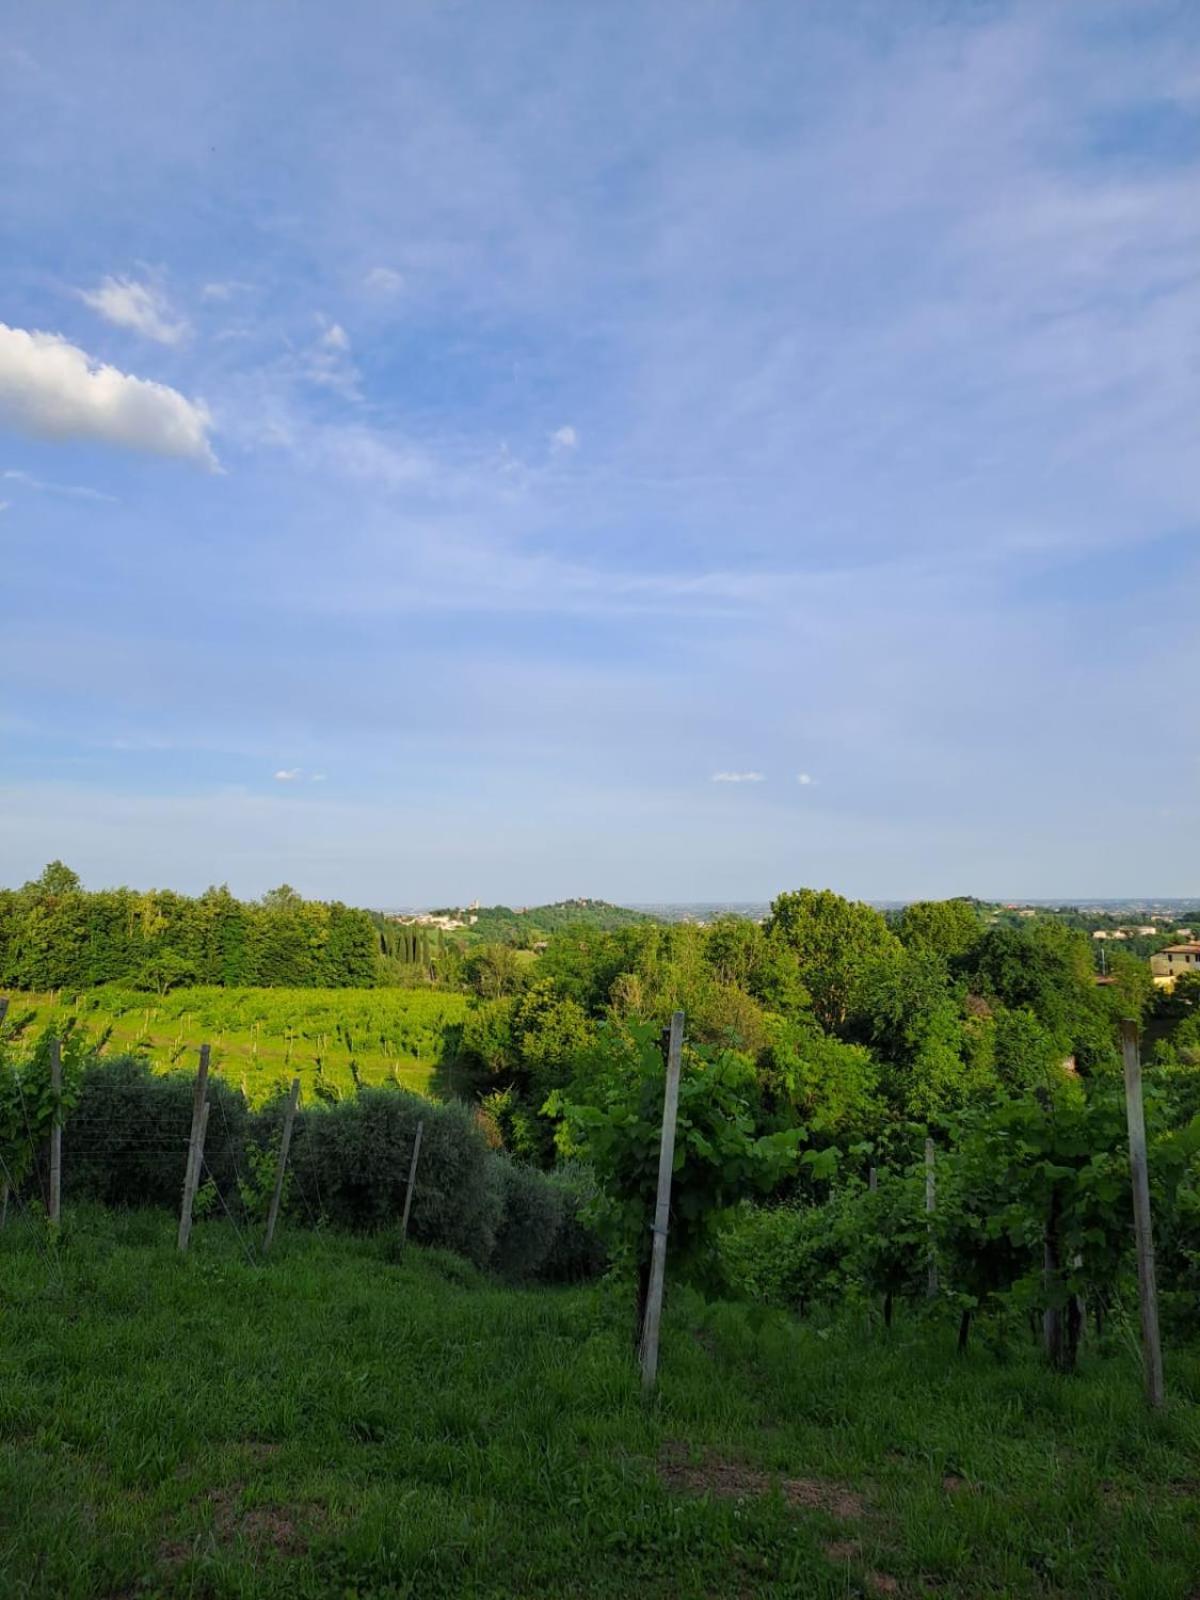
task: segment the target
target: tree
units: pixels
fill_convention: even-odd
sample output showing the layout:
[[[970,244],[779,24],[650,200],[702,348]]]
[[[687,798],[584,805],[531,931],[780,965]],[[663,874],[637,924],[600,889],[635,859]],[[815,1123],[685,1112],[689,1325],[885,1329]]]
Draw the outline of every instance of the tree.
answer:
[[[136,987],[151,990],[164,998],[171,988],[193,981],[196,976],[195,967],[176,951],[165,947],[152,955],[144,964],[135,981]]]
[[[862,902],[852,902],[828,890],[803,889],[776,897],[765,927],[768,938],[778,937],[795,956],[799,977],[811,995],[813,1011],[824,1028],[840,1032],[859,1004],[864,976],[870,964],[899,950],[899,943],[880,914]]]
[[[522,987],[525,970],[515,950],[505,945],[489,944],[472,951],[465,964],[465,974],[468,982],[483,999],[496,999],[514,994]]]
[[[302,897],[291,885],[284,883],[277,887],[266,891],[262,897],[261,903],[266,909],[277,910],[295,907],[301,903]]]
[[[946,960],[959,959],[967,955],[983,934],[983,925],[976,902],[966,896],[940,901],[916,901],[905,907],[899,919],[897,930],[902,941],[911,947],[924,946],[936,952]]]
[[[78,892],[83,888],[78,874],[68,867],[60,859],[47,864],[39,877],[25,885],[25,892],[46,896],[58,896]]]
[[[759,1075],[765,1099],[778,1112],[786,1109],[786,1119],[807,1126],[816,1140],[840,1142],[873,1133],[886,1112],[880,1093],[880,1065],[869,1049],[830,1037],[810,1020],[795,1021],[775,1018],[770,1025],[771,1041],[761,1057]]]

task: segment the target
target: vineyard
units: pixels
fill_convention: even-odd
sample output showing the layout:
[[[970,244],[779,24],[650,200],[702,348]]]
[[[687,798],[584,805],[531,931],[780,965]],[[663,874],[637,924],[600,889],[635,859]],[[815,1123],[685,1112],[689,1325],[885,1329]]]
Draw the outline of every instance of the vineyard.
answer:
[[[258,1105],[299,1077],[306,1096],[353,1093],[356,1083],[375,1085],[390,1081],[419,1092],[453,1088],[460,1036],[470,1003],[465,995],[406,989],[187,988],[162,997],[109,987],[84,992],[21,995],[13,1010],[31,1016],[34,1028],[75,1019],[94,1035],[108,1034],[106,1052],[141,1054],[160,1072],[192,1064],[199,1043],[211,1041],[213,1072]]]

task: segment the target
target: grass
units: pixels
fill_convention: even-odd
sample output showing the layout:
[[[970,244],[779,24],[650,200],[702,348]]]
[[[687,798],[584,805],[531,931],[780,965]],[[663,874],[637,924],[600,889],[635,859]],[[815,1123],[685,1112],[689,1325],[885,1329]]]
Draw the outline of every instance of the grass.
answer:
[[[345,1093],[353,1091],[352,1060],[363,1083],[377,1084],[392,1078],[418,1093],[450,1090],[458,1033],[470,1003],[465,995],[406,989],[300,989],[192,987],[163,997],[106,987],[75,995],[14,995],[13,1016],[33,1011],[37,1027],[63,1015],[78,1015],[89,1030],[112,1029],[108,1053],[143,1052],[158,1071],[192,1066],[201,1042],[212,1044],[212,1067],[258,1105],[298,1076],[308,1093],[320,1072],[326,1082]]]
[[[1030,1348],[953,1358],[951,1327],[915,1321],[886,1336],[853,1323],[822,1330],[677,1293],[667,1310],[659,1397],[643,1406],[628,1341],[628,1301],[613,1285],[553,1291],[501,1288],[450,1256],[413,1249],[397,1261],[393,1241],[287,1231],[268,1265],[250,1264],[227,1224],[198,1223],[189,1257],[178,1258],[169,1215],[69,1212],[57,1246],[17,1218],[0,1237],[0,1593],[12,1600],[317,1597],[363,1600],[464,1596],[693,1597],[905,1595],[1187,1598],[1200,1578],[1196,1476],[1200,1453],[1200,1357],[1176,1352],[1169,1365],[1170,1407],[1159,1417],[1142,1409],[1136,1361],[1126,1348],[1088,1352],[1078,1378],[1053,1377]]]

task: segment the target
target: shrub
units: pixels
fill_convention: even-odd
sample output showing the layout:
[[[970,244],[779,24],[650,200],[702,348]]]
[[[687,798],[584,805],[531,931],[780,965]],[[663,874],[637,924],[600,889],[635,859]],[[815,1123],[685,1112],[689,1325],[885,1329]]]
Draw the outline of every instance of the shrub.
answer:
[[[78,1101],[63,1130],[63,1189],[69,1199],[91,1199],[110,1206],[164,1206],[175,1210],[180,1205],[196,1082],[191,1074],[156,1075],[140,1057],[91,1059],[83,1071]],[[205,1146],[205,1178],[211,1173],[230,1207],[237,1205],[237,1174],[242,1170],[250,1114],[243,1096],[216,1076],[210,1076],[208,1090],[210,1109]]]
[[[544,1281],[574,1283],[599,1276],[608,1266],[608,1253],[601,1237],[585,1219],[587,1208],[593,1206],[599,1193],[594,1171],[583,1162],[567,1162],[547,1175],[547,1181],[558,1191],[562,1207],[560,1223],[550,1251],[538,1274]]]
[[[813,1303],[836,1288],[840,1254],[833,1210],[829,1205],[803,1205],[761,1206],[746,1202],[731,1213],[720,1234],[718,1249],[721,1280],[731,1295],[782,1309],[803,1311]]]
[[[410,1222],[410,1235],[415,1241],[458,1251],[480,1266],[488,1264],[503,1207],[501,1180],[492,1154],[469,1108],[458,1104],[438,1105],[397,1088],[363,1089],[354,1097],[299,1118],[292,1148],[298,1190],[335,1224],[354,1229],[379,1229],[401,1218],[417,1123],[425,1123]]]
[[[529,1279],[537,1276],[550,1258],[563,1221],[565,1206],[563,1191],[538,1170],[521,1165],[504,1155],[494,1155],[493,1160],[501,1181],[503,1213],[496,1235],[492,1264],[495,1270],[510,1279]]]

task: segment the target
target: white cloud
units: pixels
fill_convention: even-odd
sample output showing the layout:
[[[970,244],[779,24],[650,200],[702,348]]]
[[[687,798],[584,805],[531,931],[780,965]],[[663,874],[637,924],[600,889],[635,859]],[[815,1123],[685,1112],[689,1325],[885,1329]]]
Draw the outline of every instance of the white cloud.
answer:
[[[11,502],[5,501],[0,501],[0,513],[6,512],[11,506]]]
[[[572,451],[578,447],[579,437],[575,428],[568,424],[560,427],[551,434],[550,443],[552,451],[556,453]]]
[[[15,482],[35,492],[53,494],[99,502],[117,504],[117,497],[86,486],[62,484],[39,479],[20,469],[6,469],[0,476],[3,480]]]
[[[229,280],[225,281],[212,281],[204,284],[201,291],[202,298],[207,301],[225,302],[232,298],[237,292],[247,290],[251,285],[238,280]]]
[[[89,439],[125,448],[195,460],[217,471],[218,464],[208,438],[212,418],[203,402],[193,401],[166,385],[129,375],[112,366],[97,363],[60,335],[12,328],[0,322],[0,423],[38,437]]]
[[[364,281],[366,288],[386,294],[397,294],[402,291],[405,285],[405,279],[401,273],[392,268],[384,266],[376,266],[367,273]]]
[[[802,786],[810,786],[815,783],[815,779],[808,773],[802,772],[797,775],[796,782]]]
[[[322,331],[315,344],[310,347],[303,357],[303,374],[310,382],[331,390],[350,400],[360,400],[359,373],[351,357],[351,341],[344,327],[319,315]]]
[[[765,781],[765,774],[755,771],[720,771],[712,775],[711,781],[715,783],[756,783]]]
[[[308,781],[311,783],[321,783],[327,781],[327,774],[323,773],[315,773],[310,776]]]
[[[108,276],[96,290],[78,290],[80,298],[109,321],[119,326],[130,328],[157,342],[169,345],[179,344],[190,332],[187,322],[174,314],[164,294],[156,288],[128,279]]]
[[[275,772],[274,777],[276,782],[286,783],[299,781],[302,776],[302,769],[296,768],[291,769],[280,769]]]

